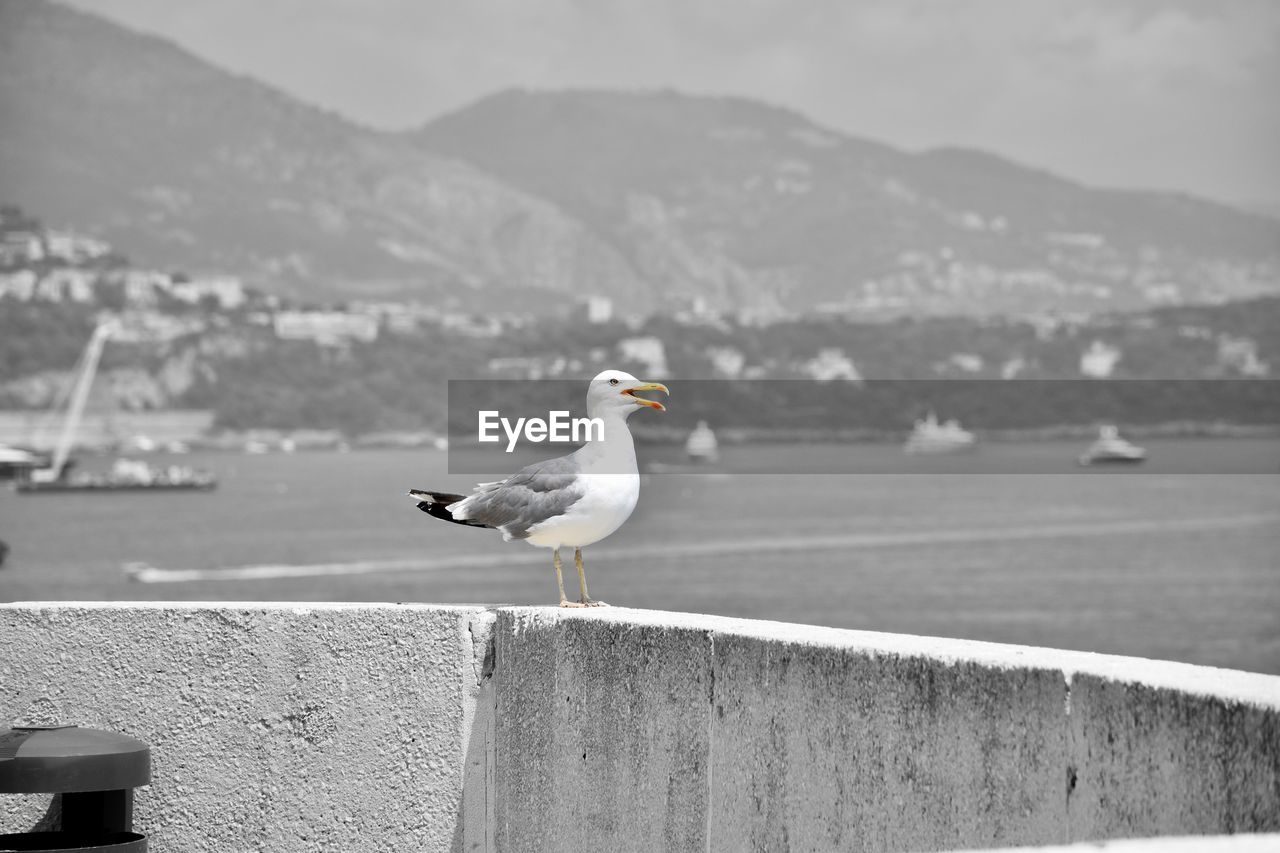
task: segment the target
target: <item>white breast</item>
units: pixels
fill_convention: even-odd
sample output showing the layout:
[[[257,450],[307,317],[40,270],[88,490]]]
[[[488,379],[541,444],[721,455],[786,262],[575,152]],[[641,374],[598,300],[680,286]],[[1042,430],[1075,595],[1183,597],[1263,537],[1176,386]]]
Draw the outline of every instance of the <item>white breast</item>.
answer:
[[[584,496],[572,505],[567,512],[532,527],[526,541],[538,547],[584,547],[604,539],[619,528],[630,516],[637,503],[639,491],[639,475],[633,474],[583,474],[581,480],[584,490]]]

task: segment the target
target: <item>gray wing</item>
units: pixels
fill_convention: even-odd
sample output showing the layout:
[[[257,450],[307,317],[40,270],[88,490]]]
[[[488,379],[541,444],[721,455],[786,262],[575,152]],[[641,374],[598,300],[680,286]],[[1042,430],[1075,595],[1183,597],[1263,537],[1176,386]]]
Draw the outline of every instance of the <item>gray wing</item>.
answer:
[[[584,490],[578,479],[579,468],[571,455],[532,464],[503,481],[481,485],[473,495],[448,507],[453,518],[477,522],[499,529],[507,539],[523,539],[529,536],[530,528],[543,521],[563,514],[584,495]]]

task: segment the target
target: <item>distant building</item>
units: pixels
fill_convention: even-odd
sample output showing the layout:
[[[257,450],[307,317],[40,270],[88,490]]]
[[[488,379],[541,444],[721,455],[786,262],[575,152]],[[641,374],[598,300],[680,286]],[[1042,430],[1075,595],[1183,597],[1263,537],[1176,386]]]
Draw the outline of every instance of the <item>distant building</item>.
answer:
[[[440,321],[443,328],[449,331],[475,338],[493,338],[501,334],[503,329],[502,322],[496,317],[451,312],[442,315]]]
[[[92,273],[82,270],[67,271],[72,274],[68,277],[67,286],[67,296],[72,301],[80,303],[86,303],[93,300],[97,277]]]
[[[492,376],[502,378],[529,379],[538,378],[540,360],[533,357],[521,356],[499,357],[489,359],[487,366],[488,373]]]
[[[331,311],[283,311],[274,315],[273,326],[277,338],[288,340],[311,340],[322,346],[343,346],[353,341],[370,342],[377,339],[379,330],[376,318],[368,315]]]
[[[171,278],[167,273],[151,270],[127,269],[112,277],[122,285],[125,301],[128,305],[136,307],[148,307],[158,303],[158,292],[170,290]]]
[[[0,297],[8,297],[20,301],[30,301],[34,295],[38,278],[33,270],[23,269],[12,273],[0,274]]]
[[[609,298],[601,296],[589,296],[586,303],[588,323],[601,324],[609,322],[613,315],[613,303]]]
[[[717,374],[732,379],[739,378],[746,364],[746,357],[741,351],[734,347],[720,346],[718,347],[708,347],[704,353],[710,361]]]
[[[363,314],[373,317],[389,331],[396,334],[408,335],[418,332],[424,324],[439,322],[441,318],[441,313],[438,308],[414,302],[373,302],[360,301],[350,303],[348,308],[351,313]]]
[[[1058,245],[1081,249],[1092,250],[1100,249],[1107,244],[1105,239],[1101,234],[1082,232],[1052,232],[1046,235],[1048,242]]]
[[[1025,359],[1018,356],[1009,359],[1002,364],[1000,372],[1001,378],[1007,380],[1015,379],[1027,369],[1028,365]]]
[[[49,230],[43,233],[44,248],[46,256],[74,264],[79,264],[110,254],[112,246],[106,241],[70,231],[59,231]]]
[[[169,314],[137,307],[134,307],[113,315],[116,324],[112,339],[117,342],[150,343],[170,341],[183,336],[198,333],[205,329],[205,324],[200,319]]]
[[[72,267],[61,267],[50,271],[39,280],[35,292],[35,298],[55,302],[65,301],[83,303],[92,302],[96,275],[89,271]]]
[[[1269,365],[1258,357],[1256,341],[1248,338],[1239,338],[1223,335],[1218,342],[1218,361],[1220,365],[1242,376],[1254,378],[1264,378],[1270,375]]]
[[[1086,377],[1104,379],[1110,377],[1122,357],[1122,352],[1119,348],[1108,345],[1095,339],[1081,356],[1079,366],[1080,373]]]
[[[686,308],[675,310],[671,316],[679,324],[689,326],[700,326],[720,329],[726,332],[730,332],[730,327],[723,314],[712,306],[710,302],[703,296],[695,296]]]
[[[619,355],[625,360],[638,362],[644,365],[646,378],[665,378],[669,373],[663,342],[659,338],[651,336],[624,338],[618,342]]]
[[[1183,301],[1180,288],[1176,283],[1168,282],[1143,284],[1141,288],[1145,301],[1157,304],[1179,304]]]
[[[27,230],[9,230],[0,235],[0,263],[10,267],[43,260],[45,256],[44,246],[41,236],[38,232]]]
[[[209,297],[214,298],[223,310],[234,309],[244,304],[246,297],[243,284],[239,278],[231,275],[203,275],[180,281],[174,281],[169,288],[171,295],[184,302],[196,304]]]
[[[969,353],[958,352],[952,354],[949,359],[949,363],[953,366],[966,373],[978,373],[982,371],[985,365],[984,359],[980,355]]]
[[[488,374],[497,377],[538,380],[577,374],[583,370],[583,363],[577,359],[568,359],[562,356],[552,357],[527,357],[519,356],[491,358],[488,363]]]
[[[410,335],[415,333],[419,330],[420,324],[420,318],[412,314],[389,314],[383,318],[389,331],[398,335]]]
[[[800,365],[800,370],[811,378],[820,381],[842,381],[861,382],[862,378],[853,361],[840,348],[823,348],[815,357]]]

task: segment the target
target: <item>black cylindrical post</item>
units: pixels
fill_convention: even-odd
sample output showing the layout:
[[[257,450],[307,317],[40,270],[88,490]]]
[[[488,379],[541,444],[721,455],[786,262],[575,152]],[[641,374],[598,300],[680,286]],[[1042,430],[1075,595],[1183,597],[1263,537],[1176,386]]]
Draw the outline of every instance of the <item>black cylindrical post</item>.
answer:
[[[147,744],[125,735],[77,726],[39,726],[0,731],[0,793],[53,793],[62,795],[61,822],[57,832],[31,832],[0,835],[0,850],[49,851],[69,850],[120,853],[146,853],[146,836],[132,831],[134,788],[150,782],[150,750]]]

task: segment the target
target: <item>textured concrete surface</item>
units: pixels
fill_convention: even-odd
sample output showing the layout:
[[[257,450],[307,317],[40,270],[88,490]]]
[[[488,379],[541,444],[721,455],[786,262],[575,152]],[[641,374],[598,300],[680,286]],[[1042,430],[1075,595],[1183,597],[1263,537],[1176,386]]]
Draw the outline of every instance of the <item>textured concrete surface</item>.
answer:
[[[1157,834],[1280,831],[1280,678],[1187,665],[1041,649],[646,611],[375,605],[181,604],[0,604],[0,723],[69,721],[127,733],[153,744],[154,781],[138,795],[136,821],[159,851],[268,850],[615,851],[940,850]],[[50,804],[47,797],[0,797],[0,831],[30,828]]]
[[[135,825],[151,834],[154,851],[253,850],[448,850],[461,844],[462,769],[467,740],[464,699],[476,690],[469,622],[483,611],[466,608],[402,606],[141,605],[0,607],[0,721],[42,723],[64,721],[126,733],[152,745],[153,782],[136,796]],[[0,825],[11,832],[29,829],[35,798],[17,799],[0,816]]]
[[[711,661],[706,630],[675,627],[630,628],[626,622],[563,618],[555,611],[530,609],[500,612],[496,629],[498,743],[495,792],[497,849],[516,851],[608,851],[701,850],[706,846]]]
[[[1061,842],[1111,836],[1280,829],[1276,725],[1280,717],[1280,678],[1172,663],[1033,648],[645,611],[503,608],[497,620],[497,850],[925,850]],[[1132,734],[1105,747],[1104,721],[1124,718]]]
[[[1070,771],[1076,783],[1069,799],[1071,839],[1096,839],[1186,833],[1246,833],[1280,829],[1280,713],[1220,697],[1205,697],[1133,682],[1119,682],[1081,673],[1072,678]]]
[[[724,633],[714,635],[715,686],[713,726],[715,787],[711,826],[715,850],[922,850],[1067,838],[1063,803],[1067,734],[1060,718],[1066,691],[1061,672],[1030,667],[1003,670],[966,662],[940,667],[928,658],[876,655],[841,647],[810,647]]]

